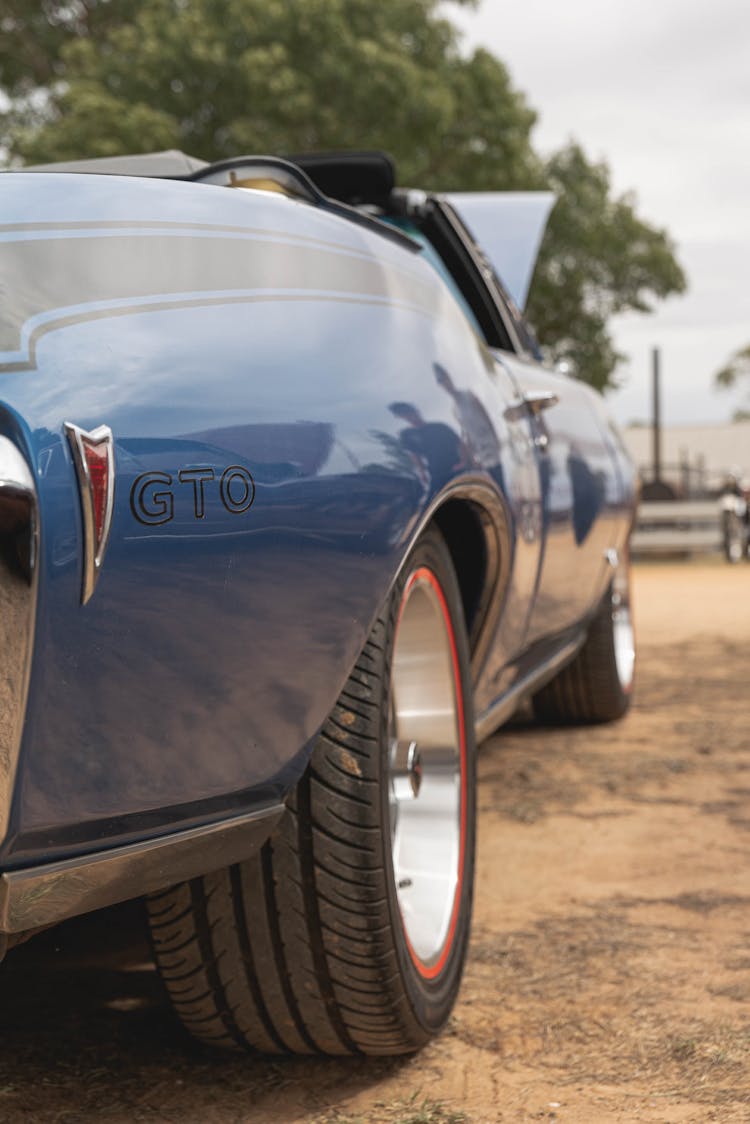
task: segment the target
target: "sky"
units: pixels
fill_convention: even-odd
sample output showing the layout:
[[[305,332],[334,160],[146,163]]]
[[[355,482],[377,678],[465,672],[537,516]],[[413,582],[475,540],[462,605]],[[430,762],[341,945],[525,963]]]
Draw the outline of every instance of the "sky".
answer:
[[[615,345],[628,359],[617,371],[623,387],[607,396],[610,408],[620,423],[651,418],[650,372],[652,347],[661,350],[663,421],[668,425],[727,421],[738,407],[750,409],[750,379],[742,390],[717,392],[711,378],[736,350],[750,343],[750,5],[747,0],[527,0],[521,5],[484,0],[476,11],[446,4],[445,14],[464,31],[464,48],[485,47],[504,61],[516,86],[540,116],[532,139],[537,150],[545,154],[576,138],[591,159],[603,159],[610,165],[614,192],[634,191],[640,217],[670,233],[689,282],[688,294],[659,303],[653,315],[628,314],[613,321]]]

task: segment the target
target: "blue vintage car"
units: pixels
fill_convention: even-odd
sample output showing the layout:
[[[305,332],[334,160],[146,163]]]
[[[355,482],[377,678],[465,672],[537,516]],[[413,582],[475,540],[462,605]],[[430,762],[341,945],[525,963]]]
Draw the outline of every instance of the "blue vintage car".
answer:
[[[415,1050],[443,1027],[457,994],[468,941],[475,861],[475,746],[530,698],[541,721],[606,721],[626,712],[634,673],[626,546],[634,509],[633,469],[594,392],[544,365],[520,312],[549,197],[435,196],[396,188],[391,162],[377,154],[239,159],[211,165],[169,153],[4,174],[0,179],[0,840],[0,931],[5,947],[61,919],[145,895],[158,966],[184,1023],[203,1041],[273,1052],[387,1054]]]

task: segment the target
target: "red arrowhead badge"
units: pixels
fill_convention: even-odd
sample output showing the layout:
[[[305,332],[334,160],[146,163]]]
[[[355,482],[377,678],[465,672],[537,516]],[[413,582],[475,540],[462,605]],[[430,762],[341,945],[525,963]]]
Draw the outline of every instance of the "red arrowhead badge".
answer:
[[[98,578],[110,531],[113,511],[115,474],[113,434],[109,426],[101,425],[89,433],[71,423],[65,423],[64,428],[71,447],[78,480],[83,522],[84,535],[82,604],[86,604],[92,595]]]

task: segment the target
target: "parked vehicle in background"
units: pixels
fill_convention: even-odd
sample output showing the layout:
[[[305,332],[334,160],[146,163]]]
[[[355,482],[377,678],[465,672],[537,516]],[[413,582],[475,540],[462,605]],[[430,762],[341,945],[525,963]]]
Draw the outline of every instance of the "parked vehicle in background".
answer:
[[[0,732],[0,930],[7,945],[61,919],[146,894],[157,963],[182,1021],[204,1042],[273,1052],[389,1054],[417,1049],[444,1026],[458,991],[469,935],[474,867],[476,745],[529,699],[546,722],[608,721],[629,705],[635,655],[629,605],[628,541],[634,510],[634,469],[596,394],[537,362],[535,341],[520,312],[549,198],[433,196],[396,189],[391,163],[379,153],[298,159],[242,158],[213,165],[171,153],[3,175],[0,179],[0,531],[3,711]],[[512,278],[516,301],[499,278]]]
[[[742,484],[737,474],[731,473],[727,478],[719,503],[724,553],[727,561],[734,564],[750,556],[750,489]]]

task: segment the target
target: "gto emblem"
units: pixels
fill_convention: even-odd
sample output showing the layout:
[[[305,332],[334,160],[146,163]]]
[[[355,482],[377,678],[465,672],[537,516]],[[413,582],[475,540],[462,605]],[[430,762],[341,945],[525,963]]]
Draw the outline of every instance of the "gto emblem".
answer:
[[[99,575],[110,532],[114,505],[115,470],[113,433],[108,426],[102,425],[89,432],[71,423],[65,422],[64,429],[70,445],[78,481],[83,525],[83,573],[81,597],[82,604],[86,604],[92,595]]]
[[[130,505],[134,516],[140,523],[151,526],[166,524],[174,518],[176,491],[172,474],[159,471],[151,471],[139,475],[133,483],[130,495]],[[255,499],[255,485],[250,472],[242,466],[232,465],[224,470],[219,481],[219,493],[224,508],[231,514],[242,514],[249,509]],[[177,480],[192,500],[192,515],[197,520],[205,519],[205,485],[216,480],[216,474],[213,468],[205,466],[196,466],[179,470]]]

